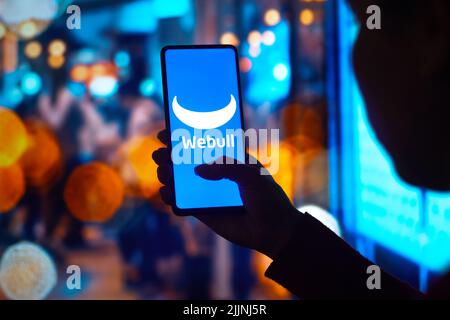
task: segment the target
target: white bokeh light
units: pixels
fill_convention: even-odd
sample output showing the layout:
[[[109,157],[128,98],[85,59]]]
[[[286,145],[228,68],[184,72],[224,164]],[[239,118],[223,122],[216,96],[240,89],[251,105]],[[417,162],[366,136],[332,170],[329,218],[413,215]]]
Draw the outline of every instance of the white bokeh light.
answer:
[[[41,247],[29,242],[21,242],[9,247],[5,252],[0,263],[0,286],[6,296],[11,299],[18,300],[40,300],[46,298],[50,292],[55,287],[57,280],[57,273],[55,265],[51,258]]]

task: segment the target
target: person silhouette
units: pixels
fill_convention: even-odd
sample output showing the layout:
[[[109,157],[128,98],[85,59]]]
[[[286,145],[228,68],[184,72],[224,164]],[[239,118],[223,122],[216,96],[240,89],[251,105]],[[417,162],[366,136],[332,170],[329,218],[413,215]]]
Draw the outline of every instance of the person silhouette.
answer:
[[[377,137],[391,156],[398,174],[407,183],[429,189],[443,191],[450,191],[450,127],[446,115],[449,104],[450,52],[450,2],[443,0],[422,1],[418,0],[348,0],[361,26],[353,51],[354,70],[365,102],[369,119]],[[302,299],[321,298],[407,298],[450,297],[450,275],[444,276],[440,282],[425,295],[385,272],[381,270],[382,290],[368,290],[366,283],[368,266],[373,264],[323,225],[308,214],[299,214],[281,188],[271,176],[260,175],[260,164],[227,164],[223,162],[196,166],[196,174],[208,180],[230,179],[238,184],[244,207],[244,214],[222,214],[215,211],[194,215],[221,236],[237,244],[254,249],[270,257],[273,261],[265,274]],[[158,165],[158,177],[164,186],[160,189],[161,196],[167,204],[173,204],[172,170],[170,152],[166,147],[154,152],[153,159]],[[379,31],[365,28],[367,6],[376,4],[382,11],[382,27]],[[170,139],[168,131],[161,131],[159,135],[160,140],[167,145]]]

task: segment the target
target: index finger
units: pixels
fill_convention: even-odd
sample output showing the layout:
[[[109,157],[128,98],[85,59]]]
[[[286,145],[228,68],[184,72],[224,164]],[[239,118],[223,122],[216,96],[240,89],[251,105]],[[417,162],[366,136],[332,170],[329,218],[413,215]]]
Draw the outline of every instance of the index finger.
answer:
[[[158,132],[157,136],[158,138],[163,144],[168,145],[169,145],[170,141],[170,134],[168,130],[166,129],[164,129],[159,132]]]

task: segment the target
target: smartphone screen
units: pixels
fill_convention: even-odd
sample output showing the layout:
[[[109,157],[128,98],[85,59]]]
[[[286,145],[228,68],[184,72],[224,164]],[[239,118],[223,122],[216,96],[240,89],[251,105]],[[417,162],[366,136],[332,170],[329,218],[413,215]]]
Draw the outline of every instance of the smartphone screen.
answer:
[[[204,179],[194,173],[194,168],[201,164],[208,163],[224,156],[244,162],[245,152],[243,141],[242,111],[236,48],[229,46],[175,46],[164,48],[162,52],[162,64],[166,113],[166,123],[171,133],[171,141],[175,196],[175,202],[178,209],[193,209],[219,207],[229,207],[242,206],[242,202],[236,182],[225,179],[213,181]]]

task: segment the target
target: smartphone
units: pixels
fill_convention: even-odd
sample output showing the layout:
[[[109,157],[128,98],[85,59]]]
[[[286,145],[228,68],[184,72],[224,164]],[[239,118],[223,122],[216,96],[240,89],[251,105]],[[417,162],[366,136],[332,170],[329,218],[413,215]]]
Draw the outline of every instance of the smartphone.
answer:
[[[228,45],[194,45],[190,46],[167,46],[162,49],[161,58],[166,126],[171,135],[170,147],[173,166],[173,182],[175,197],[174,213],[180,215],[188,215],[209,211],[212,207],[216,213],[243,206],[237,183],[226,179],[213,181],[204,179],[197,175],[194,170],[198,165],[212,162],[225,156],[244,163],[245,155],[243,116],[239,74],[238,55],[235,47]]]

